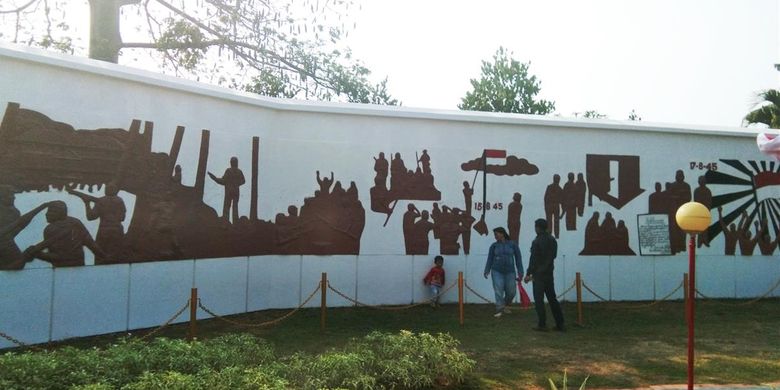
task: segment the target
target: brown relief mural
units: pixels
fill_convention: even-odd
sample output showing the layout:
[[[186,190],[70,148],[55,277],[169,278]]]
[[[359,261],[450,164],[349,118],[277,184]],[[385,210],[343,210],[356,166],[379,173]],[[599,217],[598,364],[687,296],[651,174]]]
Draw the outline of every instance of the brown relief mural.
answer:
[[[25,257],[15,241],[15,237],[23,230],[27,227],[34,217],[42,211],[48,208],[49,204],[43,204],[22,215],[19,210],[15,207],[15,192],[13,187],[4,184],[0,188],[0,270],[15,270],[22,269],[26,262],[30,260],[29,252]]]
[[[481,235],[488,235],[489,229],[485,221],[487,208],[487,174],[492,174],[500,176],[534,175],[539,172],[538,167],[524,158],[519,158],[513,155],[507,155],[506,150],[490,149],[484,149],[482,156],[461,164],[461,169],[466,172],[471,171],[475,171],[474,181],[467,197],[467,214],[471,216],[471,205],[470,201],[473,194],[473,186],[481,170],[483,178],[482,183],[483,190],[482,193],[482,212],[479,220],[472,228]],[[508,223],[510,230],[515,229],[517,237],[519,238],[520,220],[519,222],[522,206],[517,207],[518,201],[510,210],[508,207]],[[503,160],[501,164],[488,164],[488,158],[492,161],[499,159]],[[464,182],[464,196],[468,187],[468,182]]]
[[[753,222],[757,231],[757,241],[761,255],[772,255],[777,247],[780,240],[778,237],[777,231],[775,231],[775,239],[773,240],[770,235],[768,225],[765,220],[760,223],[757,221]]]
[[[668,216],[669,222],[670,245],[672,254],[686,251],[685,240],[685,234],[676,222],[675,215],[678,208],[691,200],[691,188],[685,181],[685,177],[682,170],[678,170],[675,175],[675,182],[667,182],[663,188],[660,182],[655,182],[655,191],[648,196],[648,212],[651,214],[664,214]],[[706,192],[702,189],[698,189],[700,196],[706,196]],[[699,185],[706,187],[706,183],[702,178]]]
[[[548,223],[548,229],[554,236],[559,237],[561,219],[565,224],[566,231],[573,231],[577,230],[577,218],[583,216],[587,189],[587,185],[584,180],[582,173],[577,174],[579,179],[575,181],[575,174],[569,171],[566,183],[561,187],[560,183],[561,177],[557,174],[553,175],[552,182],[546,189],[544,194],[545,216]]]
[[[366,216],[353,181],[346,191],[338,180],[317,178],[321,188],[299,208],[290,205],[289,216],[277,219],[278,223],[257,219],[259,139],[253,136],[250,217],[239,215],[240,186],[246,182],[237,157],[230,158],[229,166],[221,177],[207,171],[210,131],[202,130],[195,186],[182,185],[182,166],[176,164],[184,133],[184,127],[178,127],[169,154],[152,152],[153,123],[145,121],[143,134],[140,120],[133,120],[129,130],[115,129],[77,130],[66,124],[53,121],[44,115],[10,102],[0,125],[0,198],[0,266],[4,269],[20,269],[32,256],[50,262],[55,266],[84,265],[83,246],[94,252],[96,264],[198,258],[206,258],[272,254],[358,254]],[[94,242],[81,222],[70,216],[64,202],[50,202],[22,215],[14,206],[15,194],[32,191],[49,192],[51,187],[66,196],[77,196],[83,200],[87,220],[99,220],[98,232]],[[48,209],[43,241],[21,253],[13,240],[44,207]],[[207,174],[216,183],[224,187],[222,216],[202,201]],[[127,212],[120,190],[136,195],[135,205],[126,234],[123,228]],[[105,188],[103,197],[95,197],[81,191]]]
[[[410,203],[407,207],[407,211],[404,213],[402,222],[405,248],[405,253],[411,255],[427,255],[429,251],[429,233],[433,231],[433,238],[439,241],[439,253],[445,255],[459,255],[461,247],[464,254],[469,254],[470,248],[471,228],[475,220],[471,213],[470,205],[473,190],[467,182],[463,182],[463,193],[466,206],[466,211],[459,208],[452,208],[446,205],[439,206],[438,202],[433,202],[431,211],[424,210],[420,211],[416,205]]]
[[[739,237],[738,241],[741,254],[749,256],[753,254],[758,241],[758,235],[753,236],[750,228],[751,224],[746,211],[743,211],[739,226]]]
[[[414,204],[409,204],[403,216],[403,229],[405,253],[411,255],[428,255],[430,232],[433,232],[433,238],[439,241],[439,253],[445,255],[459,255],[462,247],[463,253],[468,254],[470,249],[471,227],[475,220],[474,217],[457,208],[451,208],[445,205],[440,206],[434,201],[431,211],[424,210],[420,211]]]
[[[561,207],[563,199],[563,190],[560,185],[560,175],[554,174],[552,183],[546,187],[544,195],[544,202],[545,216],[548,226],[548,231],[557,238],[559,238],[560,229],[559,225],[561,217]]]
[[[698,186],[693,192],[693,201],[700,203],[707,207],[708,209],[712,209],[712,193],[706,184],[706,177],[703,175],[698,177]],[[697,247],[701,247],[703,245],[709,247],[709,236],[706,230],[705,232],[697,235]]]
[[[599,223],[600,214],[595,211],[586,224],[585,231],[585,246],[579,254],[582,255],[636,255],[629,245],[629,232],[624,221],[620,219],[616,224],[615,220],[610,212],[606,212],[603,221]]]
[[[503,164],[486,164],[486,173],[501,176],[536,175],[539,171],[538,167],[527,160],[513,155],[506,156]],[[471,171],[483,171],[483,157],[479,157],[461,164],[461,169],[466,172]],[[489,155],[486,157],[490,158],[493,156]]]
[[[242,171],[238,167],[238,157],[231,157],[230,162],[230,167],[226,169],[222,177],[216,177],[213,173],[208,172],[209,177],[218,184],[224,187],[224,196],[222,218],[228,220],[229,216],[228,212],[231,211],[232,221],[235,224],[238,220],[238,204],[240,197],[240,186],[245,183],[245,178]]]
[[[386,214],[391,215],[398,200],[433,200],[437,201],[441,199],[441,192],[434,187],[434,178],[431,168],[431,159],[426,149],[416,158],[416,168],[412,170],[407,168],[399,152],[394,154],[389,162],[382,151],[374,159],[374,169],[375,173],[374,184],[370,191],[372,211]]]
[[[706,232],[709,241],[721,234],[724,236],[724,255],[736,255],[738,244],[741,255],[754,255],[756,245],[762,255],[772,255],[778,247],[778,231],[780,231],[780,200],[776,196],[780,183],[780,173],[775,161],[745,161],[720,159],[721,166],[730,169],[732,173],[723,172],[715,166],[704,175],[707,186],[717,186],[720,193],[711,197],[711,209],[717,208],[717,218],[713,211],[713,222]],[[733,205],[731,211],[724,214],[723,207]],[[755,230],[755,235],[750,229],[751,224]],[[770,233],[774,233],[775,240]]]
[[[593,195],[616,208],[620,209],[645,191],[639,187],[640,169],[639,156],[603,155],[587,154],[586,162],[587,187],[589,191],[589,205],[592,206]],[[617,165],[617,173],[610,169],[612,165]]]
[[[96,240],[98,247],[102,249],[106,257],[95,255],[95,264],[107,264],[113,261],[126,257],[125,249],[125,233],[122,223],[125,219],[126,215],[126,208],[124,202],[118,195],[118,188],[116,184],[112,182],[105,186],[105,196],[98,198],[82,193],[71,188],[67,188],[67,192],[82,199],[85,206],[87,219],[91,221],[96,219],[100,219]]]
[[[514,193],[512,201],[509,204],[507,208],[507,225],[510,239],[516,243],[519,243],[520,232],[521,228],[521,218],[523,206],[522,205],[522,195],[519,193]]]

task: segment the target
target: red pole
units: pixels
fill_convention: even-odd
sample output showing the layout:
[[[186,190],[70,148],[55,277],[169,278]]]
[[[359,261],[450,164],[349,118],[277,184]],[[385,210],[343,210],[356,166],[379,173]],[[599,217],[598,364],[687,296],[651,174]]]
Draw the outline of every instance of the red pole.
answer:
[[[193,341],[197,336],[197,320],[198,298],[198,288],[191,288],[190,309],[190,318],[189,327],[188,340]]]
[[[464,293],[463,289],[464,285],[463,273],[461,270],[458,274],[458,297],[459,317],[459,321],[460,327],[464,325]]]
[[[582,288],[581,273],[577,271],[575,280],[577,299],[577,325],[582,326],[584,325],[583,317],[582,296]]]
[[[323,272],[321,275],[320,290],[321,288],[321,328],[320,326],[321,334],[325,332],[326,325],[327,309],[327,292],[328,284],[327,273]]]
[[[689,295],[687,304],[688,324],[688,366],[687,370],[688,376],[688,390],[693,390],[694,382],[694,303],[696,294],[695,285],[695,239],[693,234],[690,234],[689,245],[688,243],[689,261],[689,288],[688,286]]]

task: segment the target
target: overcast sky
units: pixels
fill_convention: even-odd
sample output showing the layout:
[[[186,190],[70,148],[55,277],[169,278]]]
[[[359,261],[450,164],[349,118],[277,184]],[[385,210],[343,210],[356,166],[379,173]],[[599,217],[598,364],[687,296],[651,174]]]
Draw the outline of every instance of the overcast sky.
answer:
[[[404,106],[454,109],[470,87],[469,79],[479,76],[481,59],[490,59],[500,45],[510,49],[518,61],[531,61],[530,71],[541,79],[542,97],[556,101],[556,113],[566,116],[592,109],[608,115],[612,119],[625,119],[633,108],[645,121],[733,126],[739,126],[742,118],[756,100],[755,92],[768,88],[777,88],[780,74],[772,65],[779,62],[778,0],[594,0],[550,1],[490,0],[468,1],[446,0],[404,0],[384,1],[362,0],[362,9],[352,11],[358,25],[347,38],[355,57],[364,61],[376,76],[388,76],[390,92],[402,101]]]

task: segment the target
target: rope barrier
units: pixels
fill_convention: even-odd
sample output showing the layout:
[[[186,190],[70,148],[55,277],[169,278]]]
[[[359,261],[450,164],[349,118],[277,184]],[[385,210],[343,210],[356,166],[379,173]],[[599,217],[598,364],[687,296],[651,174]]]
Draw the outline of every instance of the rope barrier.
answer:
[[[665,296],[648,304],[634,305],[624,307],[627,309],[642,309],[651,307],[656,305],[668,299],[684,287],[684,283],[682,280],[679,285],[673,290]]]
[[[557,299],[561,299],[563,297],[570,291],[576,287],[576,281],[574,281],[570,287],[566,290],[557,296]]]
[[[204,305],[200,299],[198,301],[198,306],[212,317],[234,325],[246,327],[264,327],[276,324],[290,317],[296,313],[311,301],[311,300],[321,288],[319,283],[313,292],[296,308],[284,315],[276,319],[260,323],[246,323],[228,319],[215,313]]]
[[[28,348],[35,351],[40,352],[45,352],[46,350],[37,346],[25,343],[11,336],[4,333],[5,332],[0,332],[0,337],[5,339],[18,346],[19,347]]]
[[[493,304],[493,301],[490,300],[486,298],[473,289],[472,287],[467,284],[469,283],[464,283],[465,287],[475,295],[487,303]],[[576,287],[576,283],[574,281],[571,286],[569,288],[559,295],[556,297],[559,299]]]
[[[593,295],[600,300],[606,302],[610,302],[595,292],[583,281],[582,284],[583,287]]]
[[[704,294],[697,288],[695,291],[697,295],[713,303],[735,306],[741,306],[750,305],[755,303],[767,297],[777,289],[780,285],[780,278],[773,286],[762,295],[751,300],[746,302],[725,302],[719,301],[715,298],[708,296]]]
[[[493,304],[494,302],[486,298],[480,294],[475,290],[464,280],[464,286],[475,295],[479,298],[486,302],[486,303]]]
[[[179,310],[170,318],[162,324],[150,332],[141,337],[137,337],[140,342],[149,338],[160,331],[168,326],[183,313],[186,309],[190,307],[191,301],[188,299],[184,306]]]
[[[412,308],[423,305],[429,304],[437,298],[441,296],[456,286],[457,282],[452,284],[443,290],[438,294],[424,301],[414,304],[403,306],[392,306],[370,305],[359,301],[348,296],[334,287],[328,282],[328,288],[334,292],[338,295],[347,300],[358,306],[362,306],[373,309],[380,310],[393,311],[404,310]]]
[[[317,286],[299,306],[282,316],[278,318],[260,323],[248,323],[232,320],[217,314],[204,305],[198,298],[198,307],[203,310],[212,317],[233,325],[248,327],[264,327],[277,324],[289,318],[308,304],[321,289],[319,282]],[[410,309],[419,306],[429,304],[455,287],[456,281],[444,289],[438,294],[418,303],[402,306],[384,306],[367,304],[350,297],[328,283],[327,288],[343,298],[356,305],[379,310],[394,311]],[[694,289],[696,295],[708,301],[715,303],[734,306],[741,306],[753,304],[767,297],[780,287],[780,279],[763,294],[749,301],[736,303],[722,302],[704,294],[698,289]],[[162,324],[143,336],[136,338],[140,340],[145,340],[155,335],[175,321],[193,303],[188,300],[175,314]],[[649,308],[667,300],[685,286],[683,281],[676,288],[663,297],[648,304],[628,306],[624,307],[630,309]],[[25,343],[5,333],[0,331],[0,338],[7,340],[16,346],[42,352],[47,350],[36,346]],[[473,288],[464,280],[464,286],[473,294],[486,303],[492,305],[493,301],[483,296]],[[590,288],[583,280],[582,287],[598,299],[604,302],[610,302]],[[575,281],[571,286],[558,296],[559,300],[577,286]]]

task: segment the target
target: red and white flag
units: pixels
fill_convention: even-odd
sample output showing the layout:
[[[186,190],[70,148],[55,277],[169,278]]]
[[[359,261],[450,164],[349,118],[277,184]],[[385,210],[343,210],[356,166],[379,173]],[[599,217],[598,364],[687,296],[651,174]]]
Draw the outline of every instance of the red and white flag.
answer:
[[[780,160],[780,136],[777,134],[763,133],[759,133],[757,137],[757,144],[760,151],[765,154],[773,156],[776,159]]]
[[[490,149],[485,149],[484,152],[486,158],[506,158],[507,154],[506,155],[506,150]]]

